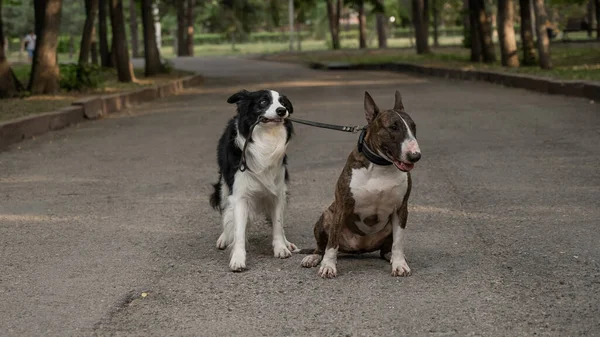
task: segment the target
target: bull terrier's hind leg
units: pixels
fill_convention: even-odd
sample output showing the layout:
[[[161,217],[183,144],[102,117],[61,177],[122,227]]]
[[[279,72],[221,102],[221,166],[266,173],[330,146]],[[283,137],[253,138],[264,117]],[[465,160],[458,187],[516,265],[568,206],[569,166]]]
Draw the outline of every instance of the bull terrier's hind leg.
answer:
[[[391,253],[393,241],[393,235],[389,235],[385,240],[380,250],[380,257],[385,260],[389,262],[391,261]]]
[[[317,222],[314,227],[314,235],[317,243],[317,247],[312,254],[307,256],[302,260],[301,265],[306,268],[310,268],[315,267],[320,263],[323,258],[328,239],[328,236],[324,229],[323,224],[324,215],[322,214]]]

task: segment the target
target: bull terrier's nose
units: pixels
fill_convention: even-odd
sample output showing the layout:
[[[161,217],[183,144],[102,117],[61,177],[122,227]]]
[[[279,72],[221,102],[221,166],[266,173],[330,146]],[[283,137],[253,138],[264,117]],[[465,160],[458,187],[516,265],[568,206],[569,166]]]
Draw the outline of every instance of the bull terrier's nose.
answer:
[[[406,156],[408,160],[412,163],[418,162],[421,157],[421,153],[419,152],[408,152]]]
[[[287,112],[286,108],[280,107],[276,109],[276,114],[281,117],[285,116]]]

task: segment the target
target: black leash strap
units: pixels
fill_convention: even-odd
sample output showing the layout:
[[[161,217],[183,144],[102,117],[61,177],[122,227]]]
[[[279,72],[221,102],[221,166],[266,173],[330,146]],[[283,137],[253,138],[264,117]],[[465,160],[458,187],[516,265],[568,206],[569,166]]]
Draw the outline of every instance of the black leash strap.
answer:
[[[304,120],[288,117],[288,119],[294,122],[307,125],[316,127],[329,129],[346,132],[355,133],[365,129],[365,127],[357,126],[343,126],[323,123],[311,121]]]
[[[254,129],[261,121],[262,117],[258,117],[260,118],[250,127],[249,137],[244,144],[242,151],[241,163],[239,169],[242,173],[243,172],[247,170],[251,171],[248,166],[247,164],[246,157],[246,151],[247,147],[252,140],[252,134]]]

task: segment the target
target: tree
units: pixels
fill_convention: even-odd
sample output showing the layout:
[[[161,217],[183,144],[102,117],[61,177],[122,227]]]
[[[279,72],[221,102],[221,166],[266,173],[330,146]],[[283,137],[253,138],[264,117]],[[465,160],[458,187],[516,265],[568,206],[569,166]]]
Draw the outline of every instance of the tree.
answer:
[[[540,67],[543,69],[551,69],[552,67],[550,51],[550,45],[549,38],[547,33],[546,28],[547,17],[544,4],[544,0],[533,0],[534,10],[536,21],[537,42]]]
[[[98,65],[98,47],[96,35],[96,28],[94,25],[92,32],[91,37],[92,35],[91,42],[90,50],[91,52],[91,63],[95,65]]]
[[[342,5],[343,0],[331,0],[327,0],[327,15],[329,23],[332,45],[332,49],[340,49],[341,45],[340,44],[339,32],[340,32],[339,26],[339,22],[343,6]],[[334,1],[336,2],[334,7]]]
[[[434,37],[433,35],[434,45],[435,47],[439,47],[439,35],[438,31],[439,25],[439,12],[438,5],[436,0],[432,0],[433,20],[433,31]]]
[[[423,54],[430,53],[430,50],[428,40],[429,15],[428,0],[412,0],[412,19],[415,30],[415,34],[416,46],[417,54]]]
[[[519,0],[520,7],[520,31],[522,44],[523,54],[523,59],[522,61],[523,65],[532,65],[536,64],[534,37],[532,27],[532,15],[530,1],[532,0]]]
[[[596,16],[596,29],[597,27],[596,38],[599,42],[600,40],[600,0],[594,0],[594,4]]]
[[[31,74],[28,89],[32,94],[50,94],[59,90],[59,68],[57,62],[57,56],[56,52],[58,44],[58,39],[61,17],[62,0],[35,0],[34,4],[36,47],[33,56]]]
[[[111,52],[109,48],[108,40],[107,23],[106,19],[108,14],[107,12],[108,0],[99,0],[98,20],[99,40],[99,47],[101,63],[102,67],[113,67],[114,65],[112,61]]]
[[[357,4],[358,17],[359,25],[358,30],[359,28],[359,49],[363,49],[367,48],[366,37],[366,20],[365,7],[364,0],[358,0],[356,6]]]
[[[80,51],[78,64],[82,65],[89,62],[93,36],[95,32],[94,28],[95,24],[95,20],[98,14],[98,0],[85,0],[86,16],[85,22],[81,39],[80,46]]]
[[[501,50],[501,62],[503,66],[510,67],[519,67],[519,62],[513,21],[514,23],[514,8],[512,0],[498,0],[498,23],[497,23],[499,39]]]
[[[496,60],[492,37],[491,16],[486,12],[484,0],[470,0],[469,4],[471,36],[471,61],[478,62],[482,60],[487,63],[491,63]]]
[[[159,51],[157,47],[154,16],[152,10],[152,0],[141,0],[141,12],[143,28],[144,40],[145,74],[147,76],[151,76],[165,72],[165,68],[161,61]]]
[[[123,12],[123,0],[110,0],[110,13],[112,33],[112,54],[114,54],[114,59],[118,77],[120,82],[134,82],[134,76],[127,46],[124,17]]]
[[[4,43],[5,39],[3,26],[2,11],[2,1],[0,0],[0,98],[12,97],[18,94],[18,92],[22,91],[23,89],[22,85],[16,77],[6,57],[5,52]]]
[[[176,0],[177,25],[177,55],[181,57],[182,56],[187,56],[187,46],[185,30],[187,26],[186,22],[185,9],[185,0]]]
[[[187,5],[186,21],[187,23],[186,47],[186,56],[194,56],[194,27],[195,19],[194,12],[195,0],[188,0]]]
[[[481,41],[483,60],[486,63],[492,63],[496,61],[495,51],[493,43],[492,34],[492,18],[490,14],[486,11],[485,0],[477,0],[478,4],[478,19],[479,37]]]
[[[479,0],[469,0],[468,4],[469,6],[469,20],[470,34],[471,54],[470,58],[471,62],[481,62],[482,56],[482,47],[480,35],[480,31],[479,10],[478,8],[479,4]]]
[[[376,13],[376,27],[378,39],[378,48],[387,48],[387,39],[385,26],[387,21],[384,13],[380,12]]]
[[[378,48],[387,48],[387,39],[386,30],[387,18],[385,14],[385,7],[384,0],[374,0],[373,4],[374,6],[374,10],[376,14],[376,28],[378,39]],[[395,1],[395,5],[399,5],[399,2]]]
[[[136,58],[139,57],[139,45],[138,32],[137,13],[136,0],[129,0],[129,9],[130,29],[131,37],[132,57]]]

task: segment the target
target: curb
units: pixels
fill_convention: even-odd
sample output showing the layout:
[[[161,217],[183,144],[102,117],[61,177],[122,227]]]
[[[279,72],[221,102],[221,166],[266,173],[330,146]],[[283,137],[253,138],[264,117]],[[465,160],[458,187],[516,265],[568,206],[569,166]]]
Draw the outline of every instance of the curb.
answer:
[[[202,85],[205,81],[202,75],[192,75],[164,84],[132,91],[100,96],[91,96],[74,101],[72,105],[61,109],[57,111],[11,120],[4,122],[0,122],[0,151],[11,145],[26,139],[88,120],[99,119],[109,114],[156,99],[174,95],[186,88]]]
[[[424,66],[407,63],[365,64],[335,63],[324,64],[320,63],[310,63],[309,67],[313,69],[324,70],[381,70],[408,73],[413,73],[449,79],[456,79],[476,81],[482,81],[502,85],[508,87],[520,88],[547,94],[560,95],[585,98],[596,101],[600,101],[600,83],[589,81],[563,81],[534,76],[508,74],[499,72],[478,70],[466,70]]]

